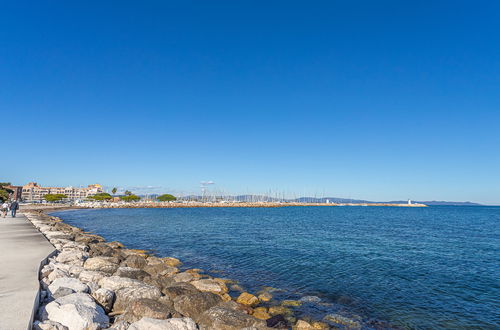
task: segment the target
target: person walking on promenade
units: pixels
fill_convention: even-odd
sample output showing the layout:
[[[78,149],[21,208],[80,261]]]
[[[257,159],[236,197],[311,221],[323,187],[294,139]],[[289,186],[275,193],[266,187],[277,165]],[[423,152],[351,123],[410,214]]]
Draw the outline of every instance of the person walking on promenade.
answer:
[[[15,199],[11,204],[10,206],[11,212],[12,217],[14,218],[16,217],[16,213],[19,208],[19,204]]]
[[[8,212],[9,206],[9,204],[6,199],[2,204],[1,207],[1,211],[3,218],[5,218]]]

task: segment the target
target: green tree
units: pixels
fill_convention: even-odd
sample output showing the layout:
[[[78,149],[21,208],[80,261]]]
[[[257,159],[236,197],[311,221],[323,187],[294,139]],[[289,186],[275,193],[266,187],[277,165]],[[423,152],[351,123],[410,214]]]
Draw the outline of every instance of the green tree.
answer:
[[[46,194],[44,197],[44,199],[48,202],[58,202],[62,200],[63,199],[67,198],[67,196],[63,194]]]
[[[88,198],[93,200],[100,201],[111,200],[113,197],[108,193],[100,193],[93,195],[88,197]]]
[[[1,182],[0,185],[0,200],[3,202],[9,199],[11,193],[13,193],[14,192],[10,189],[6,188],[6,186],[10,186],[12,184],[9,182]]]
[[[114,187],[111,192],[112,192],[113,195],[116,194],[117,190],[117,189],[118,188]]]
[[[138,201],[140,200],[140,197],[134,194],[130,194],[128,195],[127,195],[120,197],[120,199],[127,202]]]
[[[133,193],[128,190],[126,190],[125,193],[126,197],[127,196],[133,195],[131,194]]]
[[[176,199],[176,197],[170,194],[164,194],[159,196],[156,198],[160,201],[175,201]]]

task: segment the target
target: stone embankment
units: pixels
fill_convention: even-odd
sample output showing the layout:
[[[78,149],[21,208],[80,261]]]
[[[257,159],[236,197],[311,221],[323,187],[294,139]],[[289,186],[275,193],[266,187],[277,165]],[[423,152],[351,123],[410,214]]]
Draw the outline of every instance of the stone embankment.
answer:
[[[297,320],[290,316],[290,310],[282,306],[268,307],[258,306],[272,298],[269,293],[256,296],[244,291],[234,300],[227,292],[231,281],[204,275],[198,269],[179,270],[181,262],[174,258],[159,258],[138,250],[128,249],[118,242],[106,242],[102,237],[84,232],[80,229],[66,224],[56,217],[51,217],[41,212],[24,213],[35,227],[40,230],[58,251],[40,271],[40,304],[32,327],[37,330],[94,330],[98,329],[133,330],[144,330],[169,329],[173,330],[218,329],[224,330],[243,329],[324,329],[329,327],[324,323]]]
[[[76,207],[83,208],[212,208],[233,207],[256,208],[268,208],[287,207],[300,206],[304,207],[309,206],[371,206],[396,207],[426,207],[428,205],[416,203],[411,204],[377,203],[291,203],[269,202],[220,202],[216,203],[206,202],[84,202],[75,205]]]

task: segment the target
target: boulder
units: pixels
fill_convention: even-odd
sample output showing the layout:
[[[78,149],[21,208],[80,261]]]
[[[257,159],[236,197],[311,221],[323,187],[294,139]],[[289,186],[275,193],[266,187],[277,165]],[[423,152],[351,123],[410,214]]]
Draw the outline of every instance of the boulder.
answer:
[[[146,272],[142,270],[137,268],[127,267],[119,267],[115,273],[114,275],[117,276],[130,278],[140,280],[142,280],[151,275]]]
[[[44,234],[49,241],[54,241],[57,239],[61,239],[70,240],[74,237],[70,234],[67,234],[61,231],[47,231],[49,232],[45,232]]]
[[[286,329],[288,329],[289,328],[287,320],[285,319],[283,315],[279,314],[274,316],[266,320],[266,325],[271,328]]]
[[[180,273],[176,274],[172,277],[174,281],[179,282],[189,282],[194,280],[195,279],[194,277],[191,273],[185,272]]]
[[[174,318],[166,320],[161,320],[150,318],[145,317],[138,321],[131,324],[128,330],[197,330],[197,327],[193,320],[189,318]]]
[[[161,294],[160,290],[156,287],[145,284],[141,286],[124,287],[114,292],[116,297],[113,307],[113,311],[124,311],[132,302],[137,300],[146,298],[155,300],[160,298]]]
[[[33,330],[67,330],[69,329],[65,326],[59,323],[53,321],[47,320],[46,320],[42,322],[38,321],[35,321],[33,325]]]
[[[132,323],[138,321],[144,317],[159,319],[166,319],[171,317],[175,314],[178,314],[174,310],[167,306],[156,300],[148,299],[139,299],[132,302],[127,308],[123,318],[126,321]]]
[[[83,267],[87,270],[98,271],[100,271],[109,274],[113,274],[117,270],[119,266],[118,265],[115,261],[116,261],[116,259],[111,257],[91,257],[93,258],[88,258],[85,262]]]
[[[194,294],[186,295],[179,296],[174,299],[174,306],[175,310],[181,313],[182,315],[190,317],[196,320],[198,320],[201,314],[212,307],[217,305],[223,301],[218,295],[212,293],[206,292],[198,292]]]
[[[269,302],[273,297],[271,293],[267,292],[264,292],[258,296],[258,299],[263,302]]]
[[[98,271],[83,270],[78,276],[80,280],[84,283],[91,283],[89,282],[98,283],[102,278],[109,276],[106,273]]]
[[[303,320],[298,320],[293,328],[295,330],[313,330],[314,328],[311,324]]]
[[[143,270],[153,276],[169,276],[174,274],[178,272],[178,269],[174,267],[169,266],[163,263],[155,264],[157,263],[153,264],[149,264],[143,267]]]
[[[79,274],[85,269],[82,266],[78,265],[73,265],[68,269],[68,273],[74,277],[79,277]]]
[[[108,289],[102,288],[100,288],[92,292],[92,297],[102,306],[104,310],[108,313],[112,310],[114,299],[114,292]]]
[[[123,320],[115,320],[115,321],[111,327],[110,326],[109,330],[126,330],[129,328],[130,324],[130,323]]]
[[[98,242],[100,243],[93,243],[89,244],[89,252],[92,257],[100,256],[107,257],[111,257],[115,256],[115,250],[103,242]]]
[[[215,329],[222,330],[238,330],[244,328],[266,329],[266,324],[264,321],[260,320],[241,312],[221,306],[215,306],[205,311],[200,317],[198,321],[201,330]]]
[[[82,251],[78,249],[68,249],[63,251],[56,257],[56,261],[62,263],[68,263],[83,264],[84,260],[88,257],[88,253]]]
[[[164,257],[163,259],[162,257],[162,261],[169,266],[173,267],[177,267],[181,265],[182,264],[180,260],[176,258],[170,257]]]
[[[123,288],[128,287],[139,287],[147,284],[138,280],[128,278],[124,277],[115,276],[111,276],[109,277],[104,277],[98,282],[99,286],[113,291],[116,291]]]
[[[292,315],[293,312],[288,308],[283,306],[270,306],[268,312],[272,315],[276,315],[280,314],[287,315]]]
[[[315,329],[324,329],[326,330],[331,328],[325,323],[323,322],[319,322],[315,321],[317,322],[312,322],[311,324],[314,330]]]
[[[69,272],[58,268],[55,268],[48,276],[47,278],[48,282],[52,282],[58,278],[65,277],[69,277]]]
[[[120,249],[124,248],[124,245],[121,243],[117,241],[113,241],[106,244],[109,244],[107,245],[114,249]]]
[[[95,330],[107,327],[109,320],[103,309],[95,303],[90,295],[83,293],[75,293],[57,299],[45,306],[48,319],[51,321],[57,322],[65,326],[70,330],[80,330],[82,329]]]
[[[55,291],[51,293],[50,298],[55,299],[71,294],[77,292],[69,288],[64,287],[60,287],[55,290]],[[47,299],[50,300],[52,299]]]
[[[156,286],[162,290],[167,287],[171,286],[176,283],[173,279],[173,278],[165,276],[150,276],[143,279],[144,282],[151,285]]]
[[[55,298],[57,298],[55,294],[58,289],[62,289],[63,288],[71,290],[72,292],[60,295],[59,296],[65,295],[70,293],[79,292],[88,292],[89,290],[88,286],[80,281],[80,280],[74,278],[64,277],[60,277],[62,278],[58,278],[51,283],[48,288],[49,293]]]
[[[259,307],[254,309],[252,316],[259,319],[264,320],[271,318],[271,316],[268,312],[267,308],[265,307]]]
[[[147,257],[147,261],[148,265],[154,265],[163,264],[163,260],[160,258],[155,256],[151,256],[151,255]]]
[[[75,237],[75,242],[83,243],[87,244],[92,243],[104,242],[105,241],[102,237],[98,235],[88,234],[77,234]]]
[[[192,285],[198,289],[198,290],[203,291],[210,292],[218,294],[222,294],[227,292],[227,287],[222,283],[220,283],[214,280],[208,279],[204,279],[200,280],[197,280],[190,283]]]
[[[168,296],[172,299],[176,298],[178,296],[193,294],[199,292],[195,287],[188,283],[179,282],[163,288],[162,293]]]
[[[244,292],[240,294],[236,301],[241,304],[253,307],[254,306],[258,305],[260,301],[259,300],[257,297],[249,293],[245,292]]]
[[[240,312],[244,312],[246,314],[250,315],[253,313],[253,309],[251,307],[244,305],[243,305],[232,300],[230,301],[226,301],[218,305],[227,308],[229,308]]]
[[[144,268],[147,264],[146,258],[142,256],[138,255],[129,255],[121,264],[121,266],[128,267],[136,268],[140,269]]]
[[[48,276],[54,269],[54,266],[52,264],[48,264],[44,266],[43,267],[40,272],[40,276],[43,278]]]

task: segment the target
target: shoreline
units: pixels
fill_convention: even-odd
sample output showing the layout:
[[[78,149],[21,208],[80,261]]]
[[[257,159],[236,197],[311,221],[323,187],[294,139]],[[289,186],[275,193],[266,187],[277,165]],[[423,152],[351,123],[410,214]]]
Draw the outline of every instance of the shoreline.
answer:
[[[136,330],[145,329],[156,322],[170,329],[239,329],[249,327],[256,329],[278,328],[283,329],[328,329],[332,326],[360,328],[363,323],[340,315],[328,315],[322,321],[306,318],[298,319],[294,316],[293,307],[299,305],[301,301],[274,301],[270,291],[253,294],[242,290],[238,296],[230,289],[238,283],[229,279],[213,277],[198,269],[181,269],[182,262],[176,258],[168,257],[159,258],[145,251],[125,248],[119,241],[107,242],[101,236],[85,232],[77,227],[66,224],[62,219],[46,214],[50,212],[75,209],[66,207],[22,211],[31,223],[56,247],[57,252],[40,271],[40,304],[35,318],[34,329],[41,329],[56,322],[71,329],[79,329],[61,311],[68,308],[78,309],[80,305],[90,305],[92,318],[82,321],[83,315],[72,315],[92,329],[108,328],[119,330],[131,329]],[[184,327],[168,327],[173,323],[184,323]]]

